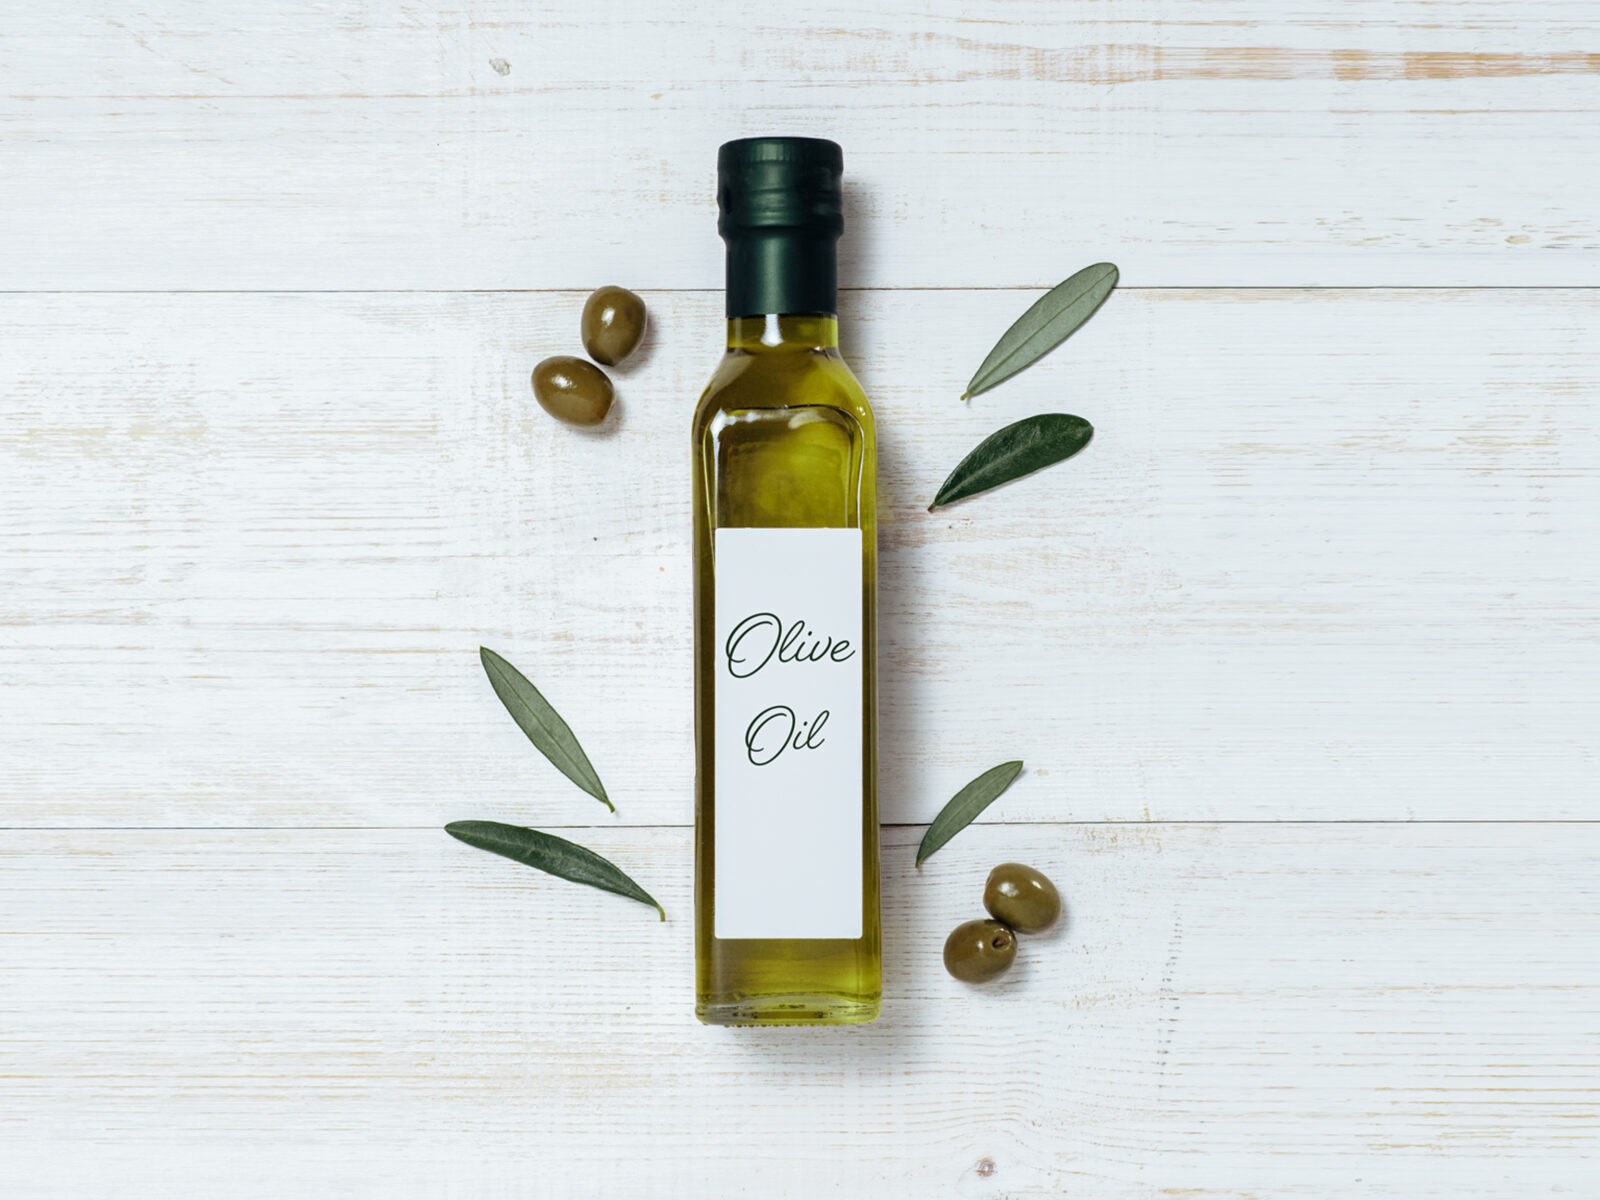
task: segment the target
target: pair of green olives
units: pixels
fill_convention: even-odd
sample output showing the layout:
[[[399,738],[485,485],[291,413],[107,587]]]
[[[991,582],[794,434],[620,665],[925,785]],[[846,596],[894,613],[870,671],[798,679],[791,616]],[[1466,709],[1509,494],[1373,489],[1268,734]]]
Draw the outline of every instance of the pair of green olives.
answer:
[[[982,900],[992,919],[977,919],[960,924],[947,938],[943,954],[945,968],[955,979],[970,983],[986,982],[1003,974],[1016,959],[1016,933],[1039,933],[1049,928],[1059,917],[1062,906],[1059,892],[1050,880],[1040,872],[1023,864],[1011,862],[999,865],[989,873]]]
[[[555,356],[541,361],[532,372],[532,387],[540,406],[559,420],[579,426],[595,426],[604,421],[614,401],[614,386],[602,370],[586,360],[575,356]],[[621,362],[637,348],[644,336],[647,319],[644,302],[631,291],[614,285],[600,288],[588,297],[582,313],[581,334],[584,348],[595,361],[610,366]]]

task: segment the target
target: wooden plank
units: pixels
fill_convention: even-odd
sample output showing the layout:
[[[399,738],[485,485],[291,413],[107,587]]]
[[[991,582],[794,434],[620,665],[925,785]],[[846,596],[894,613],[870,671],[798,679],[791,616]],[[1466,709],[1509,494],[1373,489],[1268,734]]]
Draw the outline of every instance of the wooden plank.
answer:
[[[843,247],[844,282],[882,287],[1051,284],[1088,260],[1113,258],[1140,285],[1573,284],[1600,283],[1600,243],[1589,202],[1600,183],[1600,10],[1589,0],[1548,0],[1511,9],[1489,0],[1312,0],[1287,8],[1270,0],[1107,0],[1089,7],[1037,0],[982,6],[886,0],[872,8],[826,0],[789,15],[753,5],[660,5],[650,0],[471,0],[446,12],[369,3],[237,7],[157,0],[112,16],[38,4],[10,16],[0,50],[0,287],[12,289],[457,288],[587,287],[616,278],[649,287],[720,287],[713,204],[714,148],[727,137],[771,132],[833,135],[847,148],[852,230]]]
[[[583,836],[646,879],[672,918],[472,852],[435,831],[20,832],[1,843],[0,1148],[10,1189],[34,1198],[189,1194],[455,1196],[960,1195],[990,1197],[1504,1196],[1585,1190],[1600,1126],[1596,877],[1600,831],[1595,825],[1359,825],[983,828],[968,831],[915,873],[913,830],[886,835],[887,999],[880,1022],[851,1030],[703,1029],[692,1018],[689,843],[685,830],[587,830]],[[943,975],[938,950],[949,927],[975,914],[986,869],[1011,856],[1041,865],[1063,886],[1071,924],[1024,942],[1018,967],[990,990],[968,989]]]
[[[1129,292],[1121,293],[1058,355],[968,405],[955,399],[972,366],[1030,295],[1020,292],[858,294],[850,299],[848,349],[878,410],[882,440],[883,819],[924,823],[963,782],[995,761],[1021,756],[1031,770],[989,813],[995,819],[1589,818],[1596,793],[1600,506],[1600,294],[1592,292]],[[542,354],[575,350],[580,295],[40,296],[2,299],[0,545],[0,723],[19,752],[0,756],[0,825],[435,825],[464,815],[572,825],[602,814],[528,747],[482,679],[475,648],[489,643],[529,673],[573,724],[628,824],[686,824],[691,818],[688,417],[719,351],[716,296],[655,293],[652,338],[639,365],[619,375],[619,419],[596,435],[557,426],[532,403],[526,373]],[[931,516],[924,506],[949,468],[988,431],[1030,412],[1066,408],[1096,422],[1096,441],[1070,464]]]

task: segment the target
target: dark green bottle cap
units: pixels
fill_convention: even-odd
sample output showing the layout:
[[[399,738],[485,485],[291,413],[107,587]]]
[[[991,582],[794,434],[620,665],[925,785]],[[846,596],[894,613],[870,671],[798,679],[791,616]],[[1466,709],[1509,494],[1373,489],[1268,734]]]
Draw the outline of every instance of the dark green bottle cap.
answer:
[[[843,152],[836,143],[822,139],[762,136],[729,142],[720,147],[718,159],[719,232],[727,245],[727,313],[729,317],[782,313],[836,313],[836,242],[843,229],[841,180]]]

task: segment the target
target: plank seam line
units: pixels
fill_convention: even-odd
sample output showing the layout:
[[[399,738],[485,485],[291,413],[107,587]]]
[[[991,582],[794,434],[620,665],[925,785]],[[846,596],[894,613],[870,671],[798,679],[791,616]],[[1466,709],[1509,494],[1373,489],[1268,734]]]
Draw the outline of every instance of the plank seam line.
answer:
[[[413,295],[587,295],[592,289],[578,287],[547,288],[471,288],[449,289],[321,288],[198,289],[0,289],[0,296],[184,296],[189,295],[292,296],[341,295],[394,296]],[[1117,292],[1346,292],[1357,291],[1430,292],[1478,291],[1491,292],[1515,291],[1544,292],[1600,291],[1600,284],[1294,284],[1248,285],[1212,284],[1198,285],[1118,284]],[[903,286],[840,286],[840,293],[955,292],[1024,292],[1049,290],[1053,282],[1009,285]],[[722,294],[721,287],[642,287],[634,290],[647,294]]]
[[[1482,825],[1503,826],[1600,826],[1600,818],[1435,818],[1417,819],[1353,818],[1349,819],[1298,819],[1270,820],[1234,819],[1191,819],[1139,821],[1045,821],[973,822],[973,827],[994,828],[1132,828],[1248,826],[1452,826]],[[352,831],[381,832],[442,831],[443,825],[299,825],[237,826],[220,825],[180,826],[0,826],[0,833],[55,832],[83,833],[100,832],[323,832]],[[559,824],[538,822],[536,827],[547,830],[692,830],[694,826],[688,823],[632,824]],[[925,830],[928,823],[883,823],[880,830]]]

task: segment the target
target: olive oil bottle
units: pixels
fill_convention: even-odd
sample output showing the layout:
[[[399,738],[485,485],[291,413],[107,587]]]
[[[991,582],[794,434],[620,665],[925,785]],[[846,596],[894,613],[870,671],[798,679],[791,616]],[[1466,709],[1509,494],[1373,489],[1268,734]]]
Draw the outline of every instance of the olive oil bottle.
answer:
[[[876,552],[875,437],[871,408],[838,351],[835,246],[842,231],[841,150],[829,140],[755,137],[722,145],[718,165],[719,231],[726,243],[728,348],[697,408],[692,425],[695,582],[697,1015],[712,1024],[825,1024],[869,1021],[878,1014],[881,986],[876,750]]]

